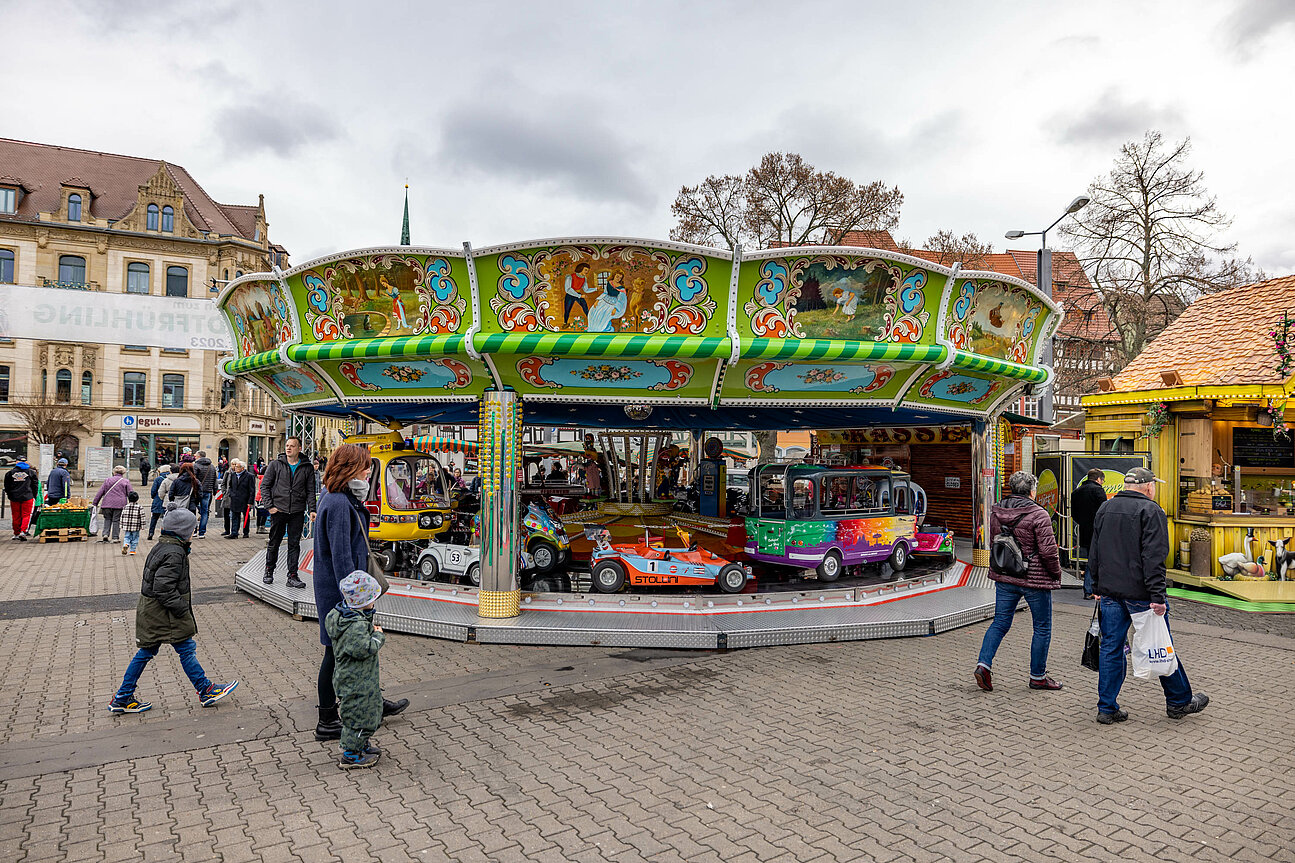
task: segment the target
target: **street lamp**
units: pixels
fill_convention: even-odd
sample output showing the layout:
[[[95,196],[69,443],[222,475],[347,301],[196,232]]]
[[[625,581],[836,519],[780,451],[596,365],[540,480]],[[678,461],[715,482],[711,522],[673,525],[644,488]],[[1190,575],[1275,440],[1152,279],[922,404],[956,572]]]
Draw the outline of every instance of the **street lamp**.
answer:
[[[1091,200],[1087,195],[1081,195],[1074,198],[1059,217],[1046,228],[1041,231],[1029,232],[1018,230],[1006,231],[1005,237],[1010,240],[1018,239],[1025,236],[1041,235],[1041,247],[1037,255],[1037,285],[1050,299],[1052,295],[1052,253],[1047,244],[1047,233],[1068,216],[1075,214],[1085,207]],[[1039,398],[1039,418],[1049,424],[1054,421],[1053,409],[1052,386],[1045,387]],[[1050,365],[1052,360],[1052,346],[1050,338],[1044,345],[1042,358],[1044,365]]]

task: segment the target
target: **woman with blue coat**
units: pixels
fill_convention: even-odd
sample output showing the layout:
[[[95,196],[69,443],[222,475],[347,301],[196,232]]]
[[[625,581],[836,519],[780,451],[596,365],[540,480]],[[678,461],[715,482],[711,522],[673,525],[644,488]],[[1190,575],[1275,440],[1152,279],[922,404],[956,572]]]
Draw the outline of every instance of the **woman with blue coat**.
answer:
[[[328,612],[343,601],[339,584],[353,571],[368,571],[369,550],[368,535],[369,513],[363,504],[368,496],[371,461],[368,448],[354,444],[344,444],[336,449],[328,461],[323,480],[325,491],[319,501],[314,528],[313,585],[320,626],[320,639],[325,649],[318,676],[319,717],[314,736],[320,741],[341,739],[341,726],[333,680],[335,662],[331,641],[324,625]],[[383,717],[393,715],[405,710],[409,703],[407,699],[392,701],[383,699]]]

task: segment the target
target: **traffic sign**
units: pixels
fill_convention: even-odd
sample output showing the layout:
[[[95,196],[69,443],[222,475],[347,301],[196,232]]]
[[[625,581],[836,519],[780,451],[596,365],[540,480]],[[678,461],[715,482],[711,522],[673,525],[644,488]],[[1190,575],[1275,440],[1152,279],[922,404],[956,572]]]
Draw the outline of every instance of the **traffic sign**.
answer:
[[[133,434],[137,428],[136,417],[135,415],[123,415],[121,422],[121,427],[123,432],[129,432]]]

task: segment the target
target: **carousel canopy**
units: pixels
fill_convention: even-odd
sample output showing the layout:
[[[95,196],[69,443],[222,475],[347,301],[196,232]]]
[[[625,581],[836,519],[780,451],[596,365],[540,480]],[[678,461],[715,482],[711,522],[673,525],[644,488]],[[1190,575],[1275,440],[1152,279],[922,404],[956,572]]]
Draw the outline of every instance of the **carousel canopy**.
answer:
[[[778,248],[744,255],[710,248],[645,240],[582,238],[513,244],[474,251],[403,247],[346,252],[306,263],[282,274],[254,274],[232,281],[216,300],[237,338],[237,357],[224,363],[225,374],[250,377],[275,394],[290,410],[408,422],[470,422],[484,390],[511,388],[521,394],[527,423],[688,428],[811,428],[984,419],[1026,385],[1045,383],[1051,372],[1037,364],[1041,347],[1061,323],[1061,309],[1025,281],[995,273],[959,271],[890,250],[831,247]]]

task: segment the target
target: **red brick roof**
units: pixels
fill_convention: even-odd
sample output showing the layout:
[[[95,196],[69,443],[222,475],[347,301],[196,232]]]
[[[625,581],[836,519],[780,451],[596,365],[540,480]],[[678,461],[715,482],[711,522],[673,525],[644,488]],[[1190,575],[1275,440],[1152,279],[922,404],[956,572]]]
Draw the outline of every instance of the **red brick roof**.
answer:
[[[6,176],[26,189],[15,214],[0,217],[25,221],[37,221],[39,212],[57,212],[62,203],[62,187],[65,183],[91,189],[93,195],[87,211],[94,217],[114,221],[124,217],[138,201],[140,186],[148,182],[163,164],[184,195],[186,217],[201,230],[253,239],[253,231],[244,229],[197,182],[183,167],[159,160],[120,155],[0,138],[0,163]]]
[[[839,236],[833,245],[852,246],[882,250],[899,251],[899,248],[889,231],[883,230],[858,230],[854,231],[848,231]]]
[[[1116,392],[1162,388],[1161,371],[1176,370],[1187,386],[1217,386],[1284,382],[1276,370],[1277,358],[1271,333],[1285,313],[1295,313],[1295,276],[1287,276],[1200,297],[1193,303],[1114,378]]]

